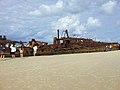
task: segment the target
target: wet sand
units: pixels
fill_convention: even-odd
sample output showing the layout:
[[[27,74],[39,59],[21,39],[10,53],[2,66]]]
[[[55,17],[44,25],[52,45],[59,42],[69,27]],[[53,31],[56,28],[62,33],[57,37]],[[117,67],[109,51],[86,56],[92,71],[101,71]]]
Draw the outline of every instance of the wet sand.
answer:
[[[120,51],[113,51],[109,52],[90,53],[74,54],[57,55],[49,56],[38,56],[10,59],[12,58],[8,58],[4,61],[0,61],[0,90],[120,90]]]

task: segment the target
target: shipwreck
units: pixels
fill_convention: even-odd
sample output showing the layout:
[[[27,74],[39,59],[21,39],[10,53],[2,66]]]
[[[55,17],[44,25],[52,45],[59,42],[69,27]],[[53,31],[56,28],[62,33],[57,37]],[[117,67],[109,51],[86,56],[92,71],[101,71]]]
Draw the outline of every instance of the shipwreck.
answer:
[[[98,52],[103,52],[116,50],[120,50],[120,44],[116,42],[106,42],[94,41],[93,39],[79,38],[70,37],[68,31],[69,30],[64,30],[64,35],[65,36],[61,37],[60,36],[59,30],[57,30],[57,37],[55,37],[53,38],[53,42],[52,44],[48,44],[48,42],[46,42],[36,41],[37,47],[38,47],[37,54],[38,55],[46,55],[63,54],[80,53]],[[19,48],[22,47],[24,48],[24,56],[29,56],[33,55],[33,51],[32,47],[35,45],[31,43],[31,42],[30,40],[28,44],[23,44],[27,42],[18,41],[8,40],[7,39],[5,36],[0,36],[0,44],[2,44],[5,48],[5,52],[6,56],[10,56],[10,46],[11,44],[15,44],[17,48],[16,56],[19,56]]]

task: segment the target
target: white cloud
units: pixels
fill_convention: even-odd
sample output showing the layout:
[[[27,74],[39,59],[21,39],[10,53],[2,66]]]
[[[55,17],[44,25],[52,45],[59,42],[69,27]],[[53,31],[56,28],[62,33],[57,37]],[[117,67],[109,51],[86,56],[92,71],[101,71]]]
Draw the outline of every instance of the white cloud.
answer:
[[[39,8],[33,11],[29,12],[29,15],[38,16],[42,16],[47,15],[56,14],[61,12],[63,8],[63,4],[64,4],[62,0],[57,0],[59,1],[55,4],[51,5],[47,5],[41,4],[43,5],[39,6]]]
[[[29,14],[35,16],[40,15],[42,14],[38,11],[40,10],[37,10],[29,12]]]
[[[62,0],[58,0],[58,1],[55,6],[57,7],[55,8],[61,8],[62,10],[64,3]]]
[[[84,10],[87,9],[85,10],[89,9],[91,2],[87,0],[80,0],[82,1],[78,0],[69,0],[71,1],[63,0],[58,0],[55,4],[49,5],[47,5],[43,4],[38,7],[40,8],[37,8],[37,9],[30,12],[29,11],[29,15],[38,16],[51,15],[55,14],[53,15],[58,14],[62,15],[61,14],[62,11],[63,14],[68,13],[79,13]]]
[[[67,16],[59,19],[58,20],[56,24],[56,28],[63,29],[68,29],[72,27],[73,27],[79,23],[79,21],[76,21],[77,17],[73,16],[71,17]]]
[[[101,24],[100,20],[93,17],[89,17],[87,22],[87,26],[97,27],[102,25]]]
[[[40,5],[37,9],[29,12],[29,15],[38,16],[52,15],[59,14],[61,15],[62,12],[64,14],[69,13],[74,14],[82,12],[87,10],[88,12],[92,7],[92,9],[96,9],[96,7],[99,8],[101,4],[103,4],[102,6],[102,10],[106,11],[107,12],[112,12],[115,7],[116,3],[115,1],[110,1],[106,3],[105,2],[109,0],[102,0],[98,1],[100,0],[95,0],[92,2],[89,0],[68,0],[70,1],[64,0],[58,0],[55,4],[51,4],[51,5],[44,4]]]
[[[78,15],[74,15],[70,16],[66,16],[59,19],[55,22],[54,22],[52,26],[54,30],[58,29],[62,30],[66,30],[67,29],[74,34],[75,33],[76,34],[80,34],[84,33],[85,27],[85,25],[84,24],[80,24],[80,20],[78,19],[80,19]]]
[[[117,2],[115,1],[108,1],[108,2],[103,4],[101,8],[101,9],[107,13],[113,13],[114,10],[117,4]]]
[[[72,33],[77,34],[82,34],[86,33],[85,29],[86,31],[86,25],[84,24],[80,24],[80,26],[76,26],[75,31]]]
[[[52,28],[55,30],[60,29],[60,30],[64,30],[68,29],[70,33],[75,34],[85,34],[87,31],[88,29],[88,32],[91,27],[94,28],[100,27],[102,23],[101,23],[99,19],[93,17],[89,17],[87,21],[86,22],[82,22],[81,24],[80,19],[78,15],[73,15],[71,16],[66,16],[59,19],[55,22],[52,24]]]
[[[58,28],[63,31],[63,30],[68,29],[70,34],[82,34],[82,36],[94,37],[94,35],[96,35],[96,39],[99,35],[104,40],[106,36],[105,32],[106,33],[110,30],[111,35],[109,36],[116,36],[117,33],[120,37],[119,30],[120,22],[117,20],[120,20],[120,7],[119,9],[120,4],[119,0],[25,0],[27,1],[21,0],[2,0],[0,3],[0,29],[1,33],[11,37],[12,39],[13,37],[17,39],[19,38],[23,40],[29,40],[32,38],[41,39],[44,41],[49,41],[50,36],[51,38],[55,36],[56,34],[56,29],[58,29]],[[101,13],[100,14],[101,10],[106,13]],[[51,22],[52,24],[54,20],[54,23],[51,27]],[[55,31],[55,33],[51,32],[51,30]],[[108,17],[108,14],[112,14],[110,15]],[[114,33],[112,33],[111,33],[113,30]],[[114,32],[114,30],[118,32]],[[40,17],[35,17],[38,16]],[[108,26],[110,27],[105,27]]]
[[[35,34],[39,37],[40,37],[44,34],[41,32],[37,32],[37,34]]]
[[[33,31],[31,30],[29,30],[29,32],[26,30],[22,29],[22,25],[14,24],[16,25],[13,25],[9,26],[10,32],[5,32],[8,33],[8,36],[12,36],[12,38],[23,38],[21,39],[25,38],[26,39],[32,36],[33,36]]]

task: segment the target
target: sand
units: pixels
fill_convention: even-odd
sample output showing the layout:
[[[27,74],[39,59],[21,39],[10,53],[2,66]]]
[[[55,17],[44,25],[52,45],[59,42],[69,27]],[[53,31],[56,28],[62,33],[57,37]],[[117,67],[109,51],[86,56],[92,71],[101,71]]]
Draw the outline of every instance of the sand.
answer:
[[[12,58],[8,58],[4,61],[0,61],[0,90],[120,90],[120,51],[113,51],[109,52],[90,53],[74,54],[57,55],[47,56],[38,56],[10,59]]]

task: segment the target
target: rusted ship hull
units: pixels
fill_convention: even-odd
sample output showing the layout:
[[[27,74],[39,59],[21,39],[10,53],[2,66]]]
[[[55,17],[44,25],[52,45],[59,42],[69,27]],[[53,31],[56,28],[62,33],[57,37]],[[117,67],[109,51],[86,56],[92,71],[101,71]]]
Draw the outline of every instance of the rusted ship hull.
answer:
[[[109,42],[98,42],[91,39],[79,38],[77,38],[69,37],[68,32],[69,31],[65,30],[65,34],[64,35],[66,34],[66,36],[59,38],[60,34],[59,36],[59,30],[57,31],[58,37],[54,37],[53,44],[49,44],[48,46],[47,42],[43,42],[37,41],[37,45],[38,49],[37,50],[37,54],[35,55],[46,55],[63,54],[80,53],[97,52],[103,52],[107,51],[120,50],[120,45],[119,43]],[[10,45],[14,43],[15,45],[16,43],[17,49],[16,56],[20,56],[19,49],[22,46],[24,49],[24,56],[31,56],[33,55],[33,51],[32,47],[24,45],[24,42],[18,41],[7,40],[5,36],[4,38],[0,38],[0,44],[2,44],[5,48],[5,55],[7,56],[11,56],[10,51]]]

